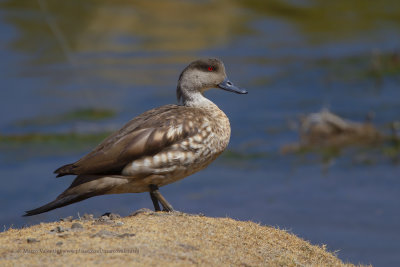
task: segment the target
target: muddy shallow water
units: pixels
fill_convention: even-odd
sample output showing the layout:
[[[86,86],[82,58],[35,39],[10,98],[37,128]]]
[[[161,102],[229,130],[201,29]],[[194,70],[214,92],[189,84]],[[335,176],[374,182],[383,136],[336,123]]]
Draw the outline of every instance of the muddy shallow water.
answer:
[[[0,175],[2,183],[0,190],[1,223],[5,228],[54,220],[71,215],[90,213],[100,215],[108,210],[124,215],[143,207],[151,208],[152,204],[147,194],[101,196],[32,218],[21,218],[23,212],[52,200],[69,185],[73,177],[54,178],[53,171],[61,165],[72,162],[89,151],[108,134],[141,112],[163,104],[176,103],[175,88],[180,71],[192,60],[199,57],[215,56],[224,60],[230,80],[250,91],[248,95],[236,95],[214,89],[205,94],[223,109],[231,120],[232,134],[229,149],[207,169],[161,190],[176,209],[191,213],[203,213],[209,216],[227,216],[285,228],[315,244],[324,244],[346,261],[390,267],[399,262],[400,236],[400,181],[399,150],[388,143],[372,147],[351,147],[332,153],[328,151],[281,155],[281,146],[298,141],[297,126],[298,116],[328,108],[343,117],[356,121],[364,121],[367,114],[373,112],[373,122],[382,133],[390,135],[390,123],[400,119],[400,4],[390,0],[370,3],[363,1],[271,1],[267,4],[262,1],[133,1],[68,1],[64,3],[53,1],[0,1],[0,77],[2,81],[0,93]]]

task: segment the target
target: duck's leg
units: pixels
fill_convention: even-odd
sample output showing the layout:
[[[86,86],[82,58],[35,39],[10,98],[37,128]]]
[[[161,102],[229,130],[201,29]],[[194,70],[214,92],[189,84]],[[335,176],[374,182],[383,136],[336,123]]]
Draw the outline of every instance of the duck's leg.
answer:
[[[159,204],[160,202],[163,207],[163,211],[167,211],[170,212],[174,211],[174,210],[171,204],[163,197],[159,191],[159,190],[158,186],[154,185],[150,185],[150,195],[154,205],[155,211],[160,211],[160,207]]]
[[[161,210],[159,204],[158,200],[154,193],[154,191],[150,191],[150,196],[154,206],[155,211],[159,211]]]

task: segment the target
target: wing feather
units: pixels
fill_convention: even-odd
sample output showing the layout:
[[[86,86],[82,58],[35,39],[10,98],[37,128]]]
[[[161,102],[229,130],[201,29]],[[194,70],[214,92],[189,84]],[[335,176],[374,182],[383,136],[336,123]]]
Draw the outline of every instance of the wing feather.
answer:
[[[199,121],[203,116],[202,111],[198,109],[190,110],[186,107],[174,105],[168,105],[162,107],[150,110],[133,119],[118,131],[107,138],[101,143],[91,152],[73,164],[69,164],[61,167],[54,172],[59,175],[56,177],[72,174],[76,175],[85,174],[119,174],[126,165],[134,160],[144,156],[154,155],[162,150],[167,148],[174,143],[194,135],[198,132],[197,126],[202,124],[192,123],[189,125],[188,121],[194,119]]]

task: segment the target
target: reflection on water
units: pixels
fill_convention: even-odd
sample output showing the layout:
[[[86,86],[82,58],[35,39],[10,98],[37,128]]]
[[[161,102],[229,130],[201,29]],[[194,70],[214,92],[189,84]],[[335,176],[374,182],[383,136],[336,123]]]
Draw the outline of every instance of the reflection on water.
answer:
[[[224,61],[231,80],[247,89],[250,93],[243,97],[215,90],[206,94],[231,117],[232,135],[230,148],[207,170],[161,190],[178,209],[188,212],[201,212],[211,216],[229,216],[244,220],[251,220],[288,229],[313,243],[326,244],[330,250],[340,250],[339,257],[348,261],[390,266],[400,260],[397,252],[400,248],[399,181],[400,165],[391,158],[399,158],[399,144],[387,142],[384,147],[336,150],[295,155],[281,155],[278,150],[283,146],[297,141],[296,122],[299,115],[316,112],[325,107],[350,120],[363,121],[366,113],[374,113],[373,123],[385,136],[392,135],[390,125],[400,119],[400,59],[400,2],[392,0],[378,1],[257,0],[189,1],[103,1],[5,0],[0,3],[0,30],[3,34],[0,40],[0,69],[2,84],[0,92],[0,175],[5,182],[0,190],[1,224],[19,226],[89,212],[99,215],[108,210],[126,215],[136,209],[152,206],[145,194],[99,197],[29,219],[21,218],[22,212],[48,202],[68,186],[72,178],[53,179],[53,170],[82,156],[104,137],[134,116],[152,107],[175,102],[175,88],[179,73],[187,63],[198,57],[217,56]],[[329,165],[320,165],[329,153]]]
[[[400,26],[400,18],[398,11],[400,7],[400,3],[394,0],[369,2],[361,0],[350,1],[298,0],[274,0],[270,1],[252,0],[239,0],[240,5],[251,9],[263,16],[282,19],[294,25],[299,30],[301,35],[306,38],[312,43],[319,43],[338,42],[354,38],[357,35],[367,34],[373,31],[379,32],[385,26],[394,30]]]
[[[242,25],[244,20],[239,15],[240,11],[233,1],[212,1],[206,5],[196,1],[112,1],[67,1],[63,2],[42,0],[32,1],[27,1],[6,1],[3,5],[4,9],[11,12],[5,15],[6,21],[17,27],[20,33],[19,38],[13,42],[13,48],[21,51],[35,53],[36,63],[47,63],[65,59],[65,53],[129,53],[136,52],[144,55],[150,51],[154,53],[159,51],[173,53],[191,52],[210,48],[225,44],[232,35],[237,35],[246,30]],[[141,58],[138,63],[145,63],[149,59]],[[20,16],[15,16],[15,12],[20,12]],[[187,62],[184,57],[180,62]],[[176,58],[169,60],[176,62]],[[118,60],[114,56],[112,60]]]

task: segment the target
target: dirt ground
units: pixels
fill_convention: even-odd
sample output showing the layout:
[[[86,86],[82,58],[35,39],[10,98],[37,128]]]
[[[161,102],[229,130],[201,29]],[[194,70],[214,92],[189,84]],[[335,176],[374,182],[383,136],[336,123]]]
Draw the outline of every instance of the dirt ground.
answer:
[[[283,230],[261,225],[251,222],[238,221],[228,218],[212,218],[196,215],[177,213],[153,212],[149,210],[141,210],[130,216],[122,218],[115,214],[111,214],[95,219],[89,214],[77,219],[67,218],[59,222],[47,223],[20,229],[10,229],[0,234],[0,266],[7,266],[120,266],[189,266],[193,265],[210,266],[355,266],[343,262],[323,247],[313,245]]]

